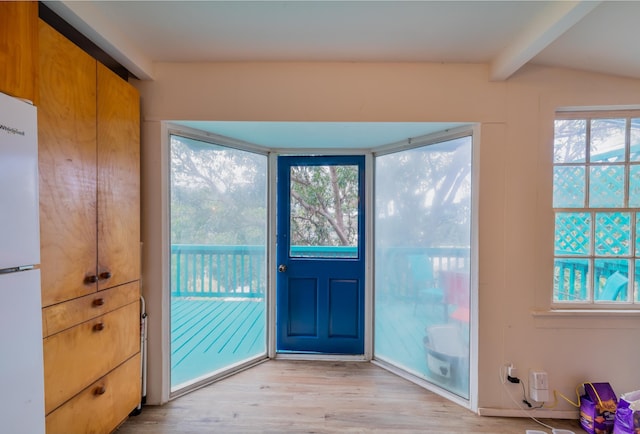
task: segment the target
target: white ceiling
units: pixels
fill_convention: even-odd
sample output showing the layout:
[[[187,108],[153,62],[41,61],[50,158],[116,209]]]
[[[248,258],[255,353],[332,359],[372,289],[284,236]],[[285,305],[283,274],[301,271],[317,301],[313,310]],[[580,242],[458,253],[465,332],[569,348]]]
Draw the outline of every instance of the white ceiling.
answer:
[[[640,1],[480,1],[242,1],[44,1],[49,7],[118,61],[141,80],[153,80],[155,62],[286,61],[411,62],[483,63],[490,65],[490,80],[506,80],[528,63],[578,69],[640,79]]]

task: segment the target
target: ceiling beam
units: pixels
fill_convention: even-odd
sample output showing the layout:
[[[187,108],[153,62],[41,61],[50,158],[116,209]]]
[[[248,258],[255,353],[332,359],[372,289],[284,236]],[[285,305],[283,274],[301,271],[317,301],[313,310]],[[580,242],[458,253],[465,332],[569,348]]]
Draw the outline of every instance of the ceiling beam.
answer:
[[[599,5],[602,1],[582,0],[580,1],[556,1],[552,2],[524,28],[498,55],[491,64],[490,79],[496,81],[506,80],[550,44],[582,19]]]
[[[44,1],[43,3],[54,12],[124,67],[131,73],[141,80],[153,80],[153,62],[136,47],[134,42],[124,36],[115,25],[102,17],[93,2],[87,1]]]

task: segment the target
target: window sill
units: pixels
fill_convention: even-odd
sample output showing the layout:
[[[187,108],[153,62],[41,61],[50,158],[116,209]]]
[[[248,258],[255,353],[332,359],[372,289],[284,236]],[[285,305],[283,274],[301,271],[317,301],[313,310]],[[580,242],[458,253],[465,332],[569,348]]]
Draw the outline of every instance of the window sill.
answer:
[[[531,314],[534,320],[534,324],[536,328],[564,328],[587,329],[600,329],[637,328],[640,315],[640,310],[636,309],[558,309],[551,309],[547,310],[532,310]]]

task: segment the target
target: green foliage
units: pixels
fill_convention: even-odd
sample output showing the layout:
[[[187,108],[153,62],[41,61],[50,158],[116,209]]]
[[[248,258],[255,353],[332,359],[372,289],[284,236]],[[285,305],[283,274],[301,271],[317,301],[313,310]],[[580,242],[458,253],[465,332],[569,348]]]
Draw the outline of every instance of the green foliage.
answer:
[[[266,241],[266,215],[267,157],[182,137],[172,136],[171,145],[171,243],[176,244],[263,245]],[[408,246],[414,245],[469,246],[471,194],[471,139],[466,138],[383,156],[376,159],[377,174],[375,196],[377,229],[385,230],[385,237],[376,241]],[[291,170],[291,245],[312,246],[356,246],[358,238],[358,166],[294,166]]]
[[[375,195],[376,233],[383,235],[376,238],[377,246],[468,246],[470,242],[471,210],[471,140],[469,136],[459,139],[378,157],[376,161],[376,186]]]
[[[322,246],[357,246],[358,224],[358,166],[293,166],[290,173],[291,205],[291,245]]]
[[[176,244],[212,244],[227,245],[264,244],[266,240],[266,174],[267,160],[265,156],[214,145],[182,137],[172,136],[171,141],[171,243]]]

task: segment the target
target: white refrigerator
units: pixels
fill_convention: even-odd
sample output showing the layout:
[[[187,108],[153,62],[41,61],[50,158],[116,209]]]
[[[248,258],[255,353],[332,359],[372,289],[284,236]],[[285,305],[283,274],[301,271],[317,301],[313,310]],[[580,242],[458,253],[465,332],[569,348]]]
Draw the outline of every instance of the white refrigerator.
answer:
[[[0,431],[15,434],[39,434],[45,431],[41,301],[40,274],[38,267],[40,260],[37,135],[37,109],[29,103],[0,93]]]

